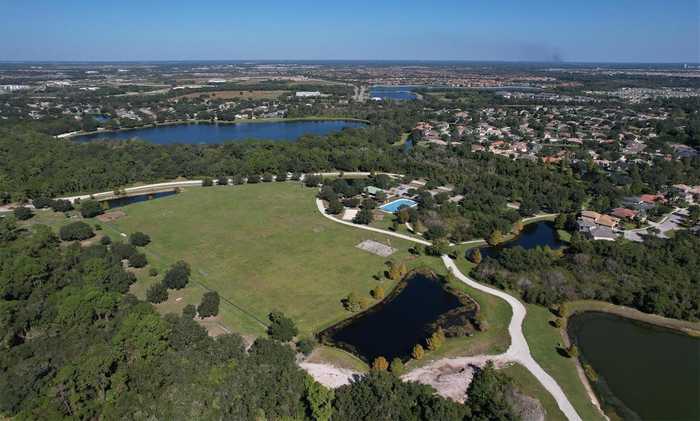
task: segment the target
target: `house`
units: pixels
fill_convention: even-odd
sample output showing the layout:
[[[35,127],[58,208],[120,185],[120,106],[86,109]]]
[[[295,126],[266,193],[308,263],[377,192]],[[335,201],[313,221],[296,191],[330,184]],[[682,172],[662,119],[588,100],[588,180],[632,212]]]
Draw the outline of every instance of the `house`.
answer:
[[[660,194],[653,195],[651,194],[642,194],[639,199],[642,203],[653,204],[654,204],[658,202],[665,203],[666,201],[664,195]]]
[[[577,221],[578,229],[580,232],[589,238],[594,240],[615,241],[617,238],[617,234],[613,231],[619,222],[618,218],[592,211],[582,211],[580,216]]]
[[[379,193],[384,191],[383,189],[373,186],[368,186],[364,189],[367,194],[373,197],[377,195]]]
[[[622,207],[614,208],[610,215],[617,218],[621,220],[624,219],[633,219],[640,213],[637,211],[633,210]]]

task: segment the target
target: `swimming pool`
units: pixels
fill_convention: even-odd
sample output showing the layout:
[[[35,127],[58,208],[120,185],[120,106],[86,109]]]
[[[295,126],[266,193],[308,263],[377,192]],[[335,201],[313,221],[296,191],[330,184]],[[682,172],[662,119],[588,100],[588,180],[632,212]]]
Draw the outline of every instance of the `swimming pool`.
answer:
[[[417,202],[409,199],[402,198],[393,201],[382,206],[379,208],[382,210],[389,213],[394,213],[403,207],[413,207],[417,205]]]

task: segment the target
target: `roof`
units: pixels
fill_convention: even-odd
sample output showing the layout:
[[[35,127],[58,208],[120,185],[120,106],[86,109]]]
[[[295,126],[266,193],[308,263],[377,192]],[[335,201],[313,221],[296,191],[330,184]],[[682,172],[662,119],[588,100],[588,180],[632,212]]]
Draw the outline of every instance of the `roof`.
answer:
[[[619,207],[621,208],[615,208],[611,213],[611,215],[621,219],[626,218],[633,218],[637,216],[638,212],[630,209]]]
[[[365,187],[365,189],[366,192],[373,195],[383,191],[383,189],[373,186],[369,186]]]

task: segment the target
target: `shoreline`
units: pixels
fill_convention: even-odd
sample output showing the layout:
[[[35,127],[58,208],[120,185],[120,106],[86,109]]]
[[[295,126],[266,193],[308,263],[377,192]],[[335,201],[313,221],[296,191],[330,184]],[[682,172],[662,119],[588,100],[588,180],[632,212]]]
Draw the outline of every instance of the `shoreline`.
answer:
[[[371,121],[352,117],[338,117],[313,116],[309,117],[283,118],[236,119],[238,120],[203,120],[199,119],[156,122],[140,126],[106,130],[98,130],[86,132],[82,131],[77,131],[59,134],[54,136],[54,138],[61,139],[71,139],[76,137],[107,133],[116,133],[170,126],[200,124],[226,125],[247,124],[272,123],[287,123],[310,121],[310,122],[317,121],[344,121],[365,123],[369,125]]]

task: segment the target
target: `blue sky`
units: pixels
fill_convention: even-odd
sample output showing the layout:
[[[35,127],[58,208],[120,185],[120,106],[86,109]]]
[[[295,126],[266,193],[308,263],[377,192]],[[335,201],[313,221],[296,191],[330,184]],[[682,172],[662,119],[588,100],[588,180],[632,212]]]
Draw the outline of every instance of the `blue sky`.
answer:
[[[0,0],[0,60],[193,60],[302,59],[457,60],[655,62],[700,62],[700,0],[472,0],[450,1],[429,0],[317,1],[298,0],[234,1],[122,0],[118,1],[36,0]]]

